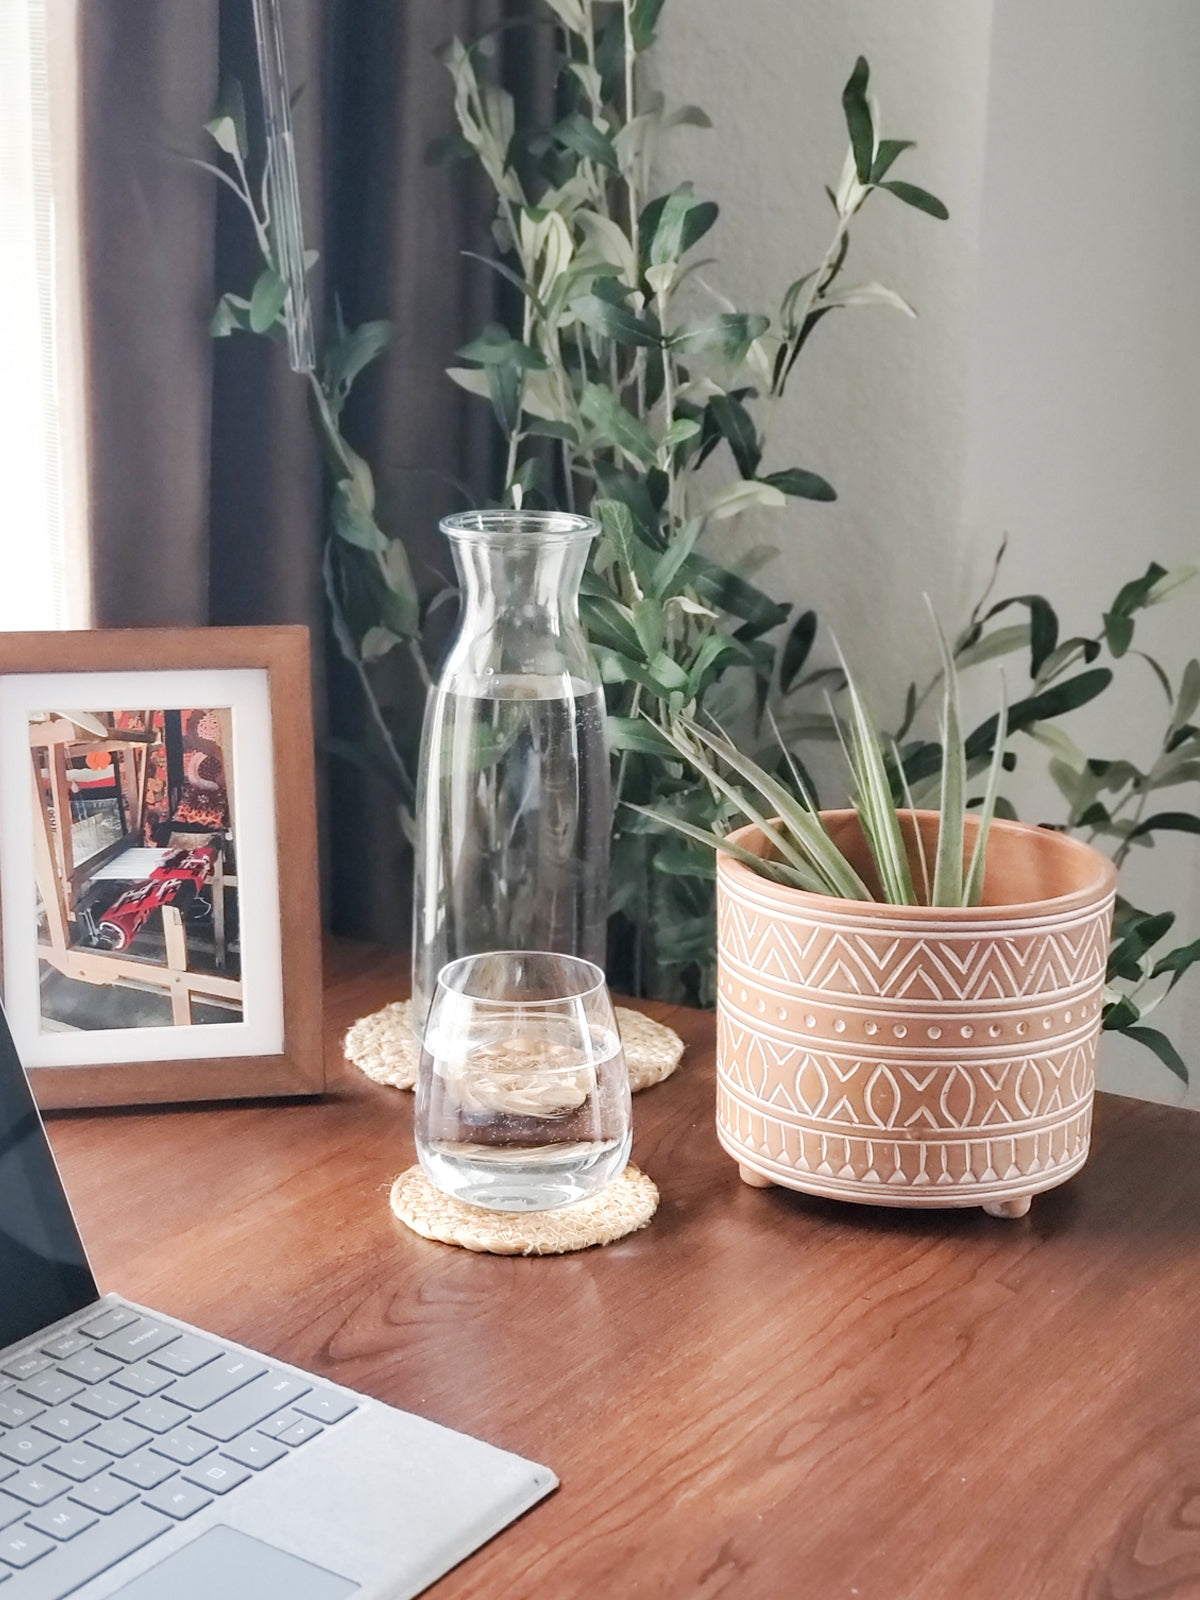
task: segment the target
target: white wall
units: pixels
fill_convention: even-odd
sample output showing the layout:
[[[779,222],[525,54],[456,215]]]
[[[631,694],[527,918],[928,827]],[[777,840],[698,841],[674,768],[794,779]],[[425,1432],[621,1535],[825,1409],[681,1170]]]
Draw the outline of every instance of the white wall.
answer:
[[[1009,592],[1035,587],[1055,600],[1070,631],[1092,631],[1122,581],[1139,573],[1152,557],[1169,566],[1200,555],[1200,305],[1194,284],[1200,251],[1200,93],[1200,7],[1192,0],[1007,0],[995,8],[965,522],[968,540],[987,545],[1005,528],[1013,535]],[[1131,659],[1101,712],[1087,719],[1090,753],[1152,759],[1165,703],[1146,668]],[[1182,937],[1200,934],[1200,851],[1194,838],[1181,837],[1131,859],[1123,890],[1140,905],[1180,908]],[[1151,612],[1136,641],[1175,668],[1200,651],[1200,586],[1172,606]],[[1173,1079],[1139,1048],[1109,1039],[1101,1056],[1105,1085],[1163,1100],[1182,1096]],[[1155,1018],[1193,1063],[1190,1103],[1200,1106],[1200,979],[1194,977]],[[1197,788],[1164,791],[1159,809],[1197,809]]]
[[[723,208],[712,242],[712,283],[748,308],[775,309],[786,282],[820,258],[830,213],[820,185],[836,177],[846,142],[839,93],[858,52],[868,55],[887,133],[920,141],[898,170],[943,196],[952,214],[944,225],[876,196],[857,226],[848,277],[885,280],[919,308],[918,323],[878,310],[828,320],[814,339],[806,378],[781,413],[768,466],[808,465],[834,480],[841,499],[738,530],[744,546],[767,538],[781,547],[771,587],[821,611],[872,685],[881,711],[931,654],[919,595],[927,588],[951,625],[964,613],[1005,530],[1013,537],[1004,592],[1045,591],[1071,631],[1093,628],[1119,585],[1154,557],[1170,566],[1200,549],[1200,310],[1192,281],[1199,256],[1200,8],[1193,0],[1006,0],[994,10],[988,0],[737,0],[679,0],[665,12],[658,68],[669,100],[700,102],[715,119],[715,133],[684,132],[660,174],[667,183],[690,177]],[[1136,901],[1180,906],[1182,936],[1200,933],[1200,850],[1187,838],[1140,857],[1125,887]],[[1095,753],[1148,756],[1155,688],[1132,660],[1124,683],[1085,724]],[[1166,1100],[1183,1096],[1166,1071],[1134,1047],[1106,1040],[1101,1071],[1107,1086]],[[1176,666],[1200,649],[1200,603],[1192,597],[1153,615],[1143,635]],[[1181,1046],[1198,1041],[1190,1102],[1200,1106],[1200,1000],[1185,990],[1158,1018]],[[1195,791],[1174,791],[1168,803],[1197,805]]]

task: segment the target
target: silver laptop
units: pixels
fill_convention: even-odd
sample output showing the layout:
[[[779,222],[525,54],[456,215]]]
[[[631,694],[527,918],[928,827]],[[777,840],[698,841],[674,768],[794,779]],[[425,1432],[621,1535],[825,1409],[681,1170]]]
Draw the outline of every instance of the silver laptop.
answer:
[[[415,1595],[557,1486],[550,1470],[118,1297],[99,1294],[37,1111],[6,1026],[0,1016],[0,1600],[398,1600]]]

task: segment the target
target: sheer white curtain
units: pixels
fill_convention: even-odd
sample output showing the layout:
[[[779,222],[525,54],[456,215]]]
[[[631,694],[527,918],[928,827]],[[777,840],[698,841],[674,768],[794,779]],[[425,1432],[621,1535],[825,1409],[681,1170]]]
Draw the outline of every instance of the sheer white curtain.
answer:
[[[3,356],[0,360],[0,629],[84,626],[88,620],[82,375],[79,303],[75,77],[75,0],[2,0],[0,7],[0,303],[4,319]]]

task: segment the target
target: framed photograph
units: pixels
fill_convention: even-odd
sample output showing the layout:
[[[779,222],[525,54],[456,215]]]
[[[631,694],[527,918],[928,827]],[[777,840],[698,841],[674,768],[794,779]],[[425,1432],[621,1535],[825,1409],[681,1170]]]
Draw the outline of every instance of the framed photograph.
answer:
[[[48,1108],[320,1093],[325,1084],[321,1037],[321,966],[308,633],[301,627],[0,633],[0,973],[6,1018],[41,1105]]]

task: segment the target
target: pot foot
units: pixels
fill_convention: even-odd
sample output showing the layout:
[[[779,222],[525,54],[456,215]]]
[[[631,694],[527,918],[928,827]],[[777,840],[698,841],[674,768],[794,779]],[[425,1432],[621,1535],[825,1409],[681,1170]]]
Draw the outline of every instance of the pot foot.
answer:
[[[739,1176],[744,1183],[753,1188],[765,1188],[773,1186],[773,1180],[745,1164],[739,1163],[738,1168]]]
[[[1029,1194],[1010,1199],[992,1202],[983,1205],[982,1209],[991,1216],[1003,1219],[1015,1219],[1025,1216],[1030,1210],[1032,1198]]]

